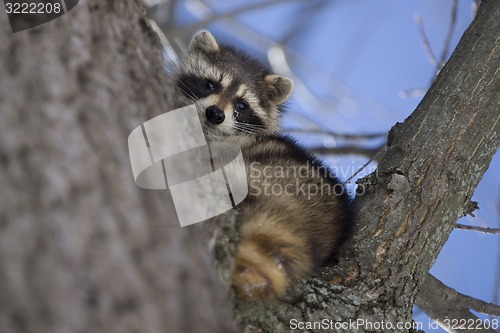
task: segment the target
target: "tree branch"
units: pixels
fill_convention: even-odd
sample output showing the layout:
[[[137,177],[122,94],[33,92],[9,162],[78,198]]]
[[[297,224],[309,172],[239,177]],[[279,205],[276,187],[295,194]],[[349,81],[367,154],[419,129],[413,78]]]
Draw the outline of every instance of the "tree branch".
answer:
[[[485,332],[497,332],[489,326],[480,321],[475,315],[470,312],[471,309],[481,313],[500,316],[500,306],[485,302],[462,294],[447,286],[430,274],[428,274],[421,286],[415,304],[428,315],[437,322],[448,332],[452,332],[477,331],[479,327]],[[447,320],[459,320],[457,324],[465,324],[459,330],[449,327]]]
[[[475,226],[466,225],[457,223],[455,226],[456,229],[469,230],[478,231],[478,232],[494,234],[500,234],[500,228],[487,228]]]
[[[369,177],[365,181],[372,192],[357,200],[359,211],[359,230],[355,237],[357,254],[366,257],[368,261],[360,261],[364,272],[380,286],[380,294],[388,293],[387,286],[394,286],[391,299],[402,301],[399,295],[414,294],[410,289],[419,285],[437,256],[458,218],[463,216],[474,190],[500,144],[500,111],[497,105],[500,101],[500,17],[500,2],[484,0],[477,17],[465,33],[449,61],[444,67],[415,112],[401,124],[396,124],[389,133],[387,154],[377,170],[377,176]],[[384,264],[388,261],[392,263],[389,269]]]

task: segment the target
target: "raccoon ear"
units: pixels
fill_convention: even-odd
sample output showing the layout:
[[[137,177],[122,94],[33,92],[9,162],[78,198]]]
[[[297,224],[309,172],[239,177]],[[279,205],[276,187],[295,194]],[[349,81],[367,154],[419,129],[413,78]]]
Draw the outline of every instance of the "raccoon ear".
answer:
[[[202,30],[195,34],[190,43],[189,48],[189,52],[199,51],[204,52],[216,52],[220,49],[214,37],[210,32],[205,30]]]
[[[272,74],[265,76],[264,80],[267,86],[269,96],[272,102],[279,104],[283,103],[286,99],[290,96],[293,84],[293,81],[289,78],[277,75]]]

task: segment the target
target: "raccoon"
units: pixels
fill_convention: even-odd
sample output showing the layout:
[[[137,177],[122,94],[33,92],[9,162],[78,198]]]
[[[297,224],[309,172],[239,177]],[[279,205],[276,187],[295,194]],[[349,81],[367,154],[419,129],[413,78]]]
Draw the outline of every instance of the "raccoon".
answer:
[[[238,220],[240,227],[240,239],[234,254],[234,269],[232,275],[232,289],[241,297],[253,300],[266,300],[283,297],[290,286],[296,281],[314,274],[337,255],[340,247],[351,234],[352,226],[352,214],[349,198],[342,185],[329,169],[292,139],[279,134],[279,122],[284,103],[289,96],[292,88],[292,81],[285,77],[274,74],[258,62],[229,46],[219,45],[209,32],[201,31],[194,36],[190,44],[188,53],[177,69],[176,76],[179,88],[196,106],[208,139],[234,141],[240,145],[248,177],[249,195],[238,207]]]

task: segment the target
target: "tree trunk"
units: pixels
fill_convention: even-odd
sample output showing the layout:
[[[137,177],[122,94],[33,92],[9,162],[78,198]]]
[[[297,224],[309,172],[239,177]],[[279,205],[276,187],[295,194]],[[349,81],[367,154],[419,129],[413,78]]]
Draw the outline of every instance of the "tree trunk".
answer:
[[[36,333],[81,332],[234,332],[227,296],[212,266],[201,224],[180,229],[168,192],[143,190],[134,185],[128,154],[127,137],[131,130],[145,121],[178,106],[178,98],[173,84],[164,72],[159,43],[136,1],[82,1],[66,15],[33,29],[12,34],[5,14],[0,17],[0,185],[0,332],[32,332]]]

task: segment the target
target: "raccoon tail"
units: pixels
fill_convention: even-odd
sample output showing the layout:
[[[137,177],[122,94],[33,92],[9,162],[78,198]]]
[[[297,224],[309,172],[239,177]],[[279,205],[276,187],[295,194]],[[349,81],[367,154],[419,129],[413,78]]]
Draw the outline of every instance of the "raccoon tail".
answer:
[[[234,257],[235,263],[232,278],[232,286],[238,296],[258,300],[264,300],[274,297],[279,298],[283,296],[291,282],[310,274],[313,268],[313,263],[310,250],[306,240],[300,237],[301,233],[294,230],[294,225],[289,220],[286,224],[279,216],[271,216],[264,213],[253,215],[252,220],[245,221],[241,228],[240,241],[236,249]]]

